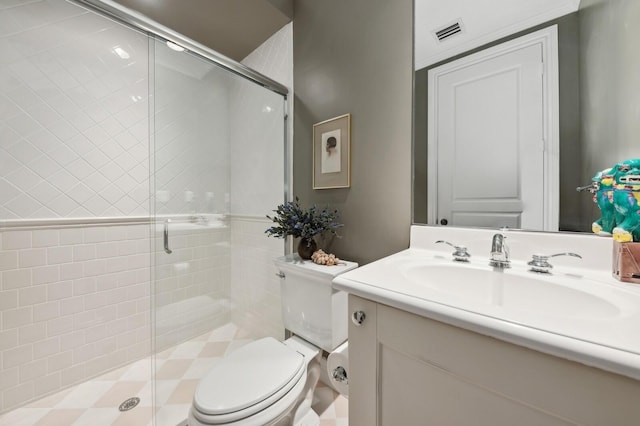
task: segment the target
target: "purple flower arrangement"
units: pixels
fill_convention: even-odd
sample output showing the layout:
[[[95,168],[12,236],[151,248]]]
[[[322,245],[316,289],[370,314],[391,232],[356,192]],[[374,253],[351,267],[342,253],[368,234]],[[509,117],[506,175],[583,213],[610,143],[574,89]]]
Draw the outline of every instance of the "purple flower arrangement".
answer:
[[[276,224],[265,231],[269,236],[273,236],[279,238],[284,238],[290,235],[296,238],[307,239],[313,239],[313,237],[326,231],[337,236],[336,229],[344,225],[338,222],[339,214],[338,210],[331,210],[326,208],[320,209],[315,205],[307,209],[303,209],[297,196],[294,201],[287,202],[278,206],[273,217],[269,215],[265,216]]]

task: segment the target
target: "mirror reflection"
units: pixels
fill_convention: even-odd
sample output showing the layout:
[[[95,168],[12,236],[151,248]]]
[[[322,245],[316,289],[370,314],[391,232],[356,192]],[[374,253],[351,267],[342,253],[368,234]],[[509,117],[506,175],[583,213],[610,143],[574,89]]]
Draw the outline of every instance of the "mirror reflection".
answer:
[[[640,131],[640,56],[634,43],[640,36],[640,30],[635,24],[640,16],[640,2],[633,0],[487,0],[482,2],[462,0],[415,0],[415,61],[414,222],[463,226],[505,226],[528,229],[590,232],[592,222],[601,215],[589,192],[578,193],[575,188],[589,184],[596,173],[625,159],[640,156],[635,139]],[[534,66],[527,72],[525,65],[537,57],[547,55],[537,78]],[[531,98],[533,103],[523,104],[523,98]],[[516,59],[508,59],[516,51]],[[539,36],[546,31],[552,35]],[[547,41],[538,43],[536,37]]]

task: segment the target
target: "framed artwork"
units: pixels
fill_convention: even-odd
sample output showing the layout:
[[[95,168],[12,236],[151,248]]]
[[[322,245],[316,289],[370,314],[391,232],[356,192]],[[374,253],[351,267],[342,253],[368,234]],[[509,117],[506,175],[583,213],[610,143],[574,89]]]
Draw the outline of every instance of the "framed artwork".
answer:
[[[313,189],[322,189],[345,188],[350,187],[350,114],[346,114],[313,125]]]

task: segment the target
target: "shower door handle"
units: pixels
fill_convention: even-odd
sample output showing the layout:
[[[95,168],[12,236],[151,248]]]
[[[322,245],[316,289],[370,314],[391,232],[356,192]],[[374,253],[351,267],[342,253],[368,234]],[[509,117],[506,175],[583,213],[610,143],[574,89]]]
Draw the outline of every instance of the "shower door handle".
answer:
[[[171,221],[171,219],[166,219],[164,225],[164,250],[167,254],[171,254],[173,252],[172,251],[169,247],[169,224]]]

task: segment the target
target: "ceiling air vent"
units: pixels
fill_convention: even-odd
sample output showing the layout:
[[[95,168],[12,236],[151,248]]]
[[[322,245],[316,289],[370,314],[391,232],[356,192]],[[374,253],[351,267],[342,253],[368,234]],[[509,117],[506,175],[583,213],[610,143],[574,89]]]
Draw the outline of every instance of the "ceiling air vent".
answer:
[[[438,41],[442,42],[454,36],[463,32],[463,28],[461,20],[457,20],[457,21],[437,30],[433,31],[433,33]]]

